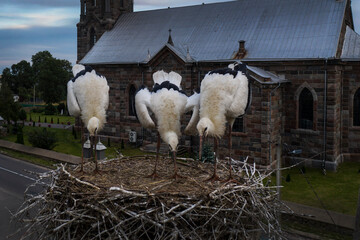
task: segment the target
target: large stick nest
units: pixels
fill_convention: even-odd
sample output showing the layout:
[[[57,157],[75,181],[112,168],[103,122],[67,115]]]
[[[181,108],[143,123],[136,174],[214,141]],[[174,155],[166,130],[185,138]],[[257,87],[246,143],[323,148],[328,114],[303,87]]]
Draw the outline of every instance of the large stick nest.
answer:
[[[35,186],[43,186],[45,190],[38,194],[28,194],[32,191],[27,190],[25,202],[14,216],[16,220],[24,222],[22,239],[254,239],[265,233],[273,237],[281,237],[281,230],[277,219],[281,205],[277,198],[275,189],[265,186],[266,180],[271,173],[263,173],[257,170],[255,165],[245,163],[233,164],[234,175],[238,183],[229,183],[205,181],[212,173],[212,165],[194,161],[178,161],[179,172],[184,178],[177,180],[169,178],[173,173],[172,160],[167,158],[161,159],[158,166],[158,173],[160,177],[155,180],[147,177],[152,171],[155,161],[153,156],[144,156],[140,157],[112,159],[100,163],[101,174],[92,173],[94,163],[85,164],[85,173],[79,173],[79,168],[69,167],[61,165],[56,169],[40,176]],[[228,178],[228,171],[226,163],[222,160],[218,166],[218,174],[223,179]]]

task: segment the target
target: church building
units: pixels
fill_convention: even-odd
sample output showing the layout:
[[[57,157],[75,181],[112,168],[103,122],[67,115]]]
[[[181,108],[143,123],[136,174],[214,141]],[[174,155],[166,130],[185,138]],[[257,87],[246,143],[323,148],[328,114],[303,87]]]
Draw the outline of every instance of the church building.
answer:
[[[245,116],[236,120],[232,135],[234,159],[243,159],[248,156],[249,160],[265,166],[272,166],[276,163],[278,146],[281,146],[282,159],[290,163],[304,161],[309,166],[336,169],[337,165],[343,161],[360,159],[360,36],[355,32],[350,0],[241,0],[138,12],[133,12],[134,0],[81,0],[81,18],[77,26],[78,38],[78,62],[92,67],[107,78],[110,88],[110,101],[106,126],[101,134],[128,140],[130,132],[136,132],[137,140],[146,143],[156,142],[156,132],[143,129],[135,116],[133,105],[136,90],[142,85],[152,88],[152,74],[158,70],[175,71],[182,76],[182,88],[189,95],[199,86],[206,73],[212,70],[225,67],[229,64],[239,61],[247,64],[252,88],[252,103]],[[198,136],[182,136],[180,144],[188,147],[197,145]],[[222,151],[226,157],[227,137],[220,141]],[[184,126],[190,117],[190,113],[183,118]]]

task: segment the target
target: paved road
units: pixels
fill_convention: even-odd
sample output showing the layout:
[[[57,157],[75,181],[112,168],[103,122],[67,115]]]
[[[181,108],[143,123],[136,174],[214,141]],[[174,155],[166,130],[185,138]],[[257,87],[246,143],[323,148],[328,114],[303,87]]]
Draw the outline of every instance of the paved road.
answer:
[[[0,154],[0,240],[6,239],[6,236],[16,231],[17,227],[15,223],[10,223],[10,219],[11,215],[8,211],[15,212],[19,208],[24,199],[24,192],[29,185],[35,181],[36,176],[33,175],[25,171],[38,172],[43,172],[47,171],[47,169],[19,160]],[[12,239],[17,239],[15,238],[9,238]]]

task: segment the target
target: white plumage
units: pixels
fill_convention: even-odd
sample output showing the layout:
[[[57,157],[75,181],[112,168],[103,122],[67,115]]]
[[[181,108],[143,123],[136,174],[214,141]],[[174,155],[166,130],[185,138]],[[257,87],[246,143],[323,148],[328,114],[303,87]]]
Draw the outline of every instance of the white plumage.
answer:
[[[218,139],[224,136],[227,121],[229,124],[230,135],[229,140],[229,148],[231,148],[231,130],[234,122],[237,117],[244,114],[248,105],[250,100],[249,96],[250,88],[248,79],[245,74],[246,66],[242,64],[236,65],[231,64],[228,68],[212,71],[205,76],[201,83],[199,102],[200,109],[199,111],[200,119],[196,127],[200,137],[200,158],[201,154],[202,136],[210,136]],[[213,177],[217,178],[216,173],[216,163]]]
[[[89,131],[90,136],[96,135],[103,127],[106,122],[106,113],[109,103],[109,87],[106,78],[97,74],[96,72],[89,67],[85,67],[81,65],[76,64],[73,69],[74,78],[67,83],[67,104],[70,115],[77,117],[80,116],[82,121]],[[96,171],[97,169],[97,163],[96,165]]]
[[[173,153],[175,169],[175,173],[174,177],[177,178],[176,162],[175,155],[179,140],[178,140],[181,135],[181,118],[184,113],[188,98],[185,93],[181,89],[181,76],[174,72],[167,73],[161,70],[154,73],[153,75],[154,85],[151,92],[146,88],[141,89],[135,96],[135,105],[137,116],[142,126],[149,128],[153,128],[157,127],[158,133],[158,140],[157,153],[159,150],[160,140],[159,135],[163,141],[169,145],[170,149]],[[149,110],[154,114],[156,122],[156,126],[150,115]],[[156,177],[156,162],[154,172],[151,176]]]

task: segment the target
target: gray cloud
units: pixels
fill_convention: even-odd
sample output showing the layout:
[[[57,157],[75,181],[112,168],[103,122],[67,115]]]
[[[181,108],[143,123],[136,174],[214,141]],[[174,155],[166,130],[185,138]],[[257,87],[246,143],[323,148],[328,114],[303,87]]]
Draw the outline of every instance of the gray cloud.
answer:
[[[22,60],[31,61],[31,56],[40,51],[48,50],[56,58],[68,60],[74,64],[76,60],[76,27],[75,24],[71,27],[51,27],[47,28],[43,27],[39,28],[34,28],[23,30],[14,29],[10,30],[0,30],[0,52],[2,53],[0,56],[0,75],[5,67],[11,67],[11,65],[17,63]]]
[[[27,6],[33,6],[35,5],[43,7],[76,7],[80,6],[80,1],[78,0],[3,0],[2,3],[3,4],[14,5],[18,5],[22,7]]]

